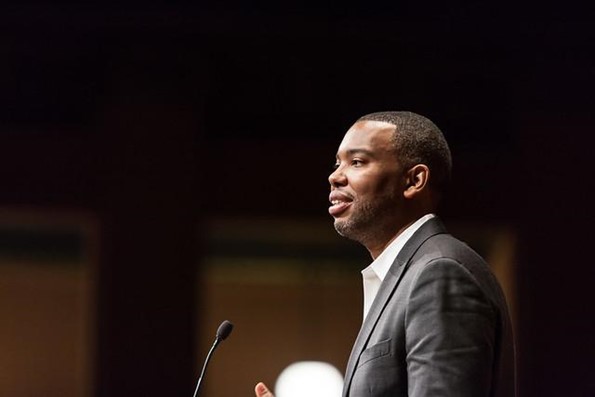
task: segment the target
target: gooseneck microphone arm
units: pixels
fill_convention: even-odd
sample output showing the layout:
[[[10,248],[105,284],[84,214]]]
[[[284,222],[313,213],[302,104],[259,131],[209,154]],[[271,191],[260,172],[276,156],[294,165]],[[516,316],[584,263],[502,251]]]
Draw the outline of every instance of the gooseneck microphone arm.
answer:
[[[199,392],[203,377],[204,377],[207,367],[212,355],[219,343],[227,338],[230,334],[233,329],[233,324],[225,319],[220,325],[217,331],[215,339],[207,355],[204,363],[194,392],[193,397],[197,397]]]

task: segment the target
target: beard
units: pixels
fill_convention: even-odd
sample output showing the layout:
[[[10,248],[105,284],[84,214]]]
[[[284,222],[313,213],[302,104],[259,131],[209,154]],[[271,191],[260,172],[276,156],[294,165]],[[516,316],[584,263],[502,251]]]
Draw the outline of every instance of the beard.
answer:
[[[380,239],[384,238],[387,232],[394,231],[395,225],[393,221],[396,208],[398,206],[396,197],[392,195],[387,195],[382,197],[377,197],[372,201],[361,201],[354,200],[352,208],[352,214],[345,219],[337,218],[334,222],[335,229],[340,235],[365,245],[370,242],[378,241]]]

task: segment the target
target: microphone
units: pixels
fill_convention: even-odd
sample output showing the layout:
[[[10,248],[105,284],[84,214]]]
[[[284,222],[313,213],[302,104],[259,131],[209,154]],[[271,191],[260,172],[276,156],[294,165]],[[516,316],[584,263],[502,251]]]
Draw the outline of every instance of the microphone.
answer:
[[[217,330],[215,340],[208,353],[202,368],[193,397],[197,397],[202,381],[206,371],[207,366],[214,351],[220,342],[224,340],[229,336],[233,329],[233,324],[225,319],[220,325]]]

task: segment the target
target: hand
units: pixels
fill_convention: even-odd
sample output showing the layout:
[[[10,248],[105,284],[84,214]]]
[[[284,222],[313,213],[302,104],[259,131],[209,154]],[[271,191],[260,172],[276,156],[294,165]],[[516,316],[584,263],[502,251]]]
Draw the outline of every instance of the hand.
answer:
[[[274,396],[264,383],[261,382],[256,385],[255,389],[255,393],[256,397],[274,397]]]

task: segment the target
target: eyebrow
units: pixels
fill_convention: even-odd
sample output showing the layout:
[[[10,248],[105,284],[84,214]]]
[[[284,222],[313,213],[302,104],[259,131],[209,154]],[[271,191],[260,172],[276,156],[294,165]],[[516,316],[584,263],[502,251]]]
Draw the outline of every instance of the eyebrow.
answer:
[[[366,155],[370,157],[374,157],[374,153],[371,151],[367,149],[363,148],[354,148],[346,151],[346,155],[347,154],[352,156],[358,154],[362,154]],[[337,153],[336,157],[339,157],[339,153]]]

